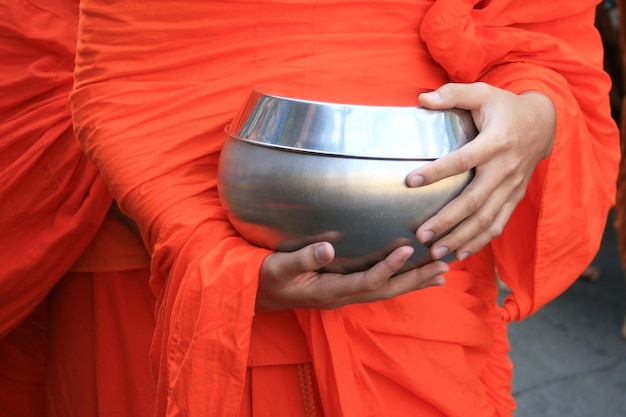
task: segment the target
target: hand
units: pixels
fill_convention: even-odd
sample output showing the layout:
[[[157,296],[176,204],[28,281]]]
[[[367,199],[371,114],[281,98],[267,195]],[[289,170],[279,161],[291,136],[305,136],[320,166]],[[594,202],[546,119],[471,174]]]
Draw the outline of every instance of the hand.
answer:
[[[514,209],[524,196],[531,177],[538,163],[550,153],[553,145],[556,126],[556,112],[550,99],[541,92],[529,92],[518,95],[483,83],[468,84],[447,84],[433,92],[421,94],[419,100],[424,107],[434,109],[460,108],[470,110],[479,132],[475,139],[461,148],[409,174],[407,181],[408,186],[420,186],[430,184],[447,177],[475,168],[475,176],[463,192],[439,212],[420,226],[416,232],[417,239],[421,242],[432,241],[431,256],[438,259],[450,252],[456,252],[456,258],[461,260],[480,249],[494,238],[500,235]]]
[[[256,303],[256,310],[279,310],[299,308],[333,309],[350,304],[386,300],[408,292],[433,286],[443,285],[444,281],[442,275],[448,271],[448,266],[445,262],[437,261],[395,276],[394,275],[404,264],[414,251],[410,246],[403,246],[396,249],[383,260],[366,271],[343,275],[336,273],[321,273],[317,271],[334,259],[334,248],[326,241],[309,245],[295,252],[276,252],[267,256],[262,265]]]

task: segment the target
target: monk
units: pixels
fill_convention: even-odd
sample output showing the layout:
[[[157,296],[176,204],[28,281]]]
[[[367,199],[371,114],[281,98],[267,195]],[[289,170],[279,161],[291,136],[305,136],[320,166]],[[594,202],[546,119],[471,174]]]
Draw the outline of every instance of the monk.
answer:
[[[149,256],[139,237],[119,220],[112,209],[112,196],[97,169],[81,151],[73,131],[69,97],[72,88],[78,17],[78,1],[11,1],[0,4],[0,172],[0,253],[2,257],[0,272],[0,415],[9,417],[74,416],[153,416],[155,391],[150,372],[148,354],[154,327],[154,297],[148,285]]]
[[[512,365],[508,357],[507,323],[528,317],[565,290],[591,262],[599,246],[608,211],[614,202],[619,133],[609,111],[610,77],[603,71],[600,37],[594,27],[595,2],[555,0],[539,7],[528,1],[409,0],[366,2],[253,1],[233,2],[162,1],[157,3],[84,0],[81,4],[75,80],[71,101],[75,129],[81,146],[100,171],[120,210],[135,221],[151,256],[151,286],[157,297],[157,321],[151,356],[157,387],[157,416],[418,416],[511,417],[516,406],[511,393]],[[225,129],[253,86],[265,86],[296,97],[366,104],[419,105],[436,109],[458,107],[470,110],[481,133],[467,146],[408,175],[407,184],[417,188],[473,167],[477,173],[466,191],[418,229],[416,239],[431,240],[434,259],[453,252],[457,259],[448,265],[440,260],[392,278],[412,250],[401,246],[373,269],[345,276],[315,272],[335,255],[330,242],[318,242],[292,253],[272,252],[246,243],[227,220],[216,189],[219,156]],[[497,302],[496,269],[511,291],[501,307]]]

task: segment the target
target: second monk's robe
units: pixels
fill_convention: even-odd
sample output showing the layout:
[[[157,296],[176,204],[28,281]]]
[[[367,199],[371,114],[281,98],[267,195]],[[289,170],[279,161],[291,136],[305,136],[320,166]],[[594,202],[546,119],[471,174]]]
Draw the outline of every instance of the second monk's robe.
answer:
[[[154,388],[149,369],[148,352],[154,325],[154,297],[147,285],[149,258],[141,240],[108,213],[113,199],[96,167],[80,149],[73,130],[69,99],[72,87],[78,23],[78,0],[24,2],[9,0],[0,5],[0,256],[2,266],[0,270],[0,415],[14,417],[96,416],[107,417],[126,415],[151,417],[154,409]]]

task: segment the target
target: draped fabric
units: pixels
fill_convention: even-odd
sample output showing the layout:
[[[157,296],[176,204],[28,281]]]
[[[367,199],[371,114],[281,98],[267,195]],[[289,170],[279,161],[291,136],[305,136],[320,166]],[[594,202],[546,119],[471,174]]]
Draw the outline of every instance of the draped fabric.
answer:
[[[0,261],[0,415],[13,417],[68,416],[150,416],[154,407],[154,390],[148,365],[148,350],[154,327],[154,297],[147,285],[149,258],[140,239],[107,214],[112,198],[96,167],[80,148],[73,129],[69,98],[72,87],[78,22],[78,1],[11,1],[0,3]],[[67,273],[70,269],[81,270],[83,274]]]
[[[97,272],[68,272],[53,289],[47,299],[47,332],[45,378],[46,414],[28,414],[23,417],[67,417],[71,416],[90,417],[115,417],[119,416],[154,417],[155,392],[149,365],[149,350],[154,327],[154,296],[147,284],[149,270],[145,268],[136,270]]]
[[[94,236],[110,205],[111,197],[95,166],[80,150],[73,131],[68,95],[72,89],[78,1],[66,1],[53,4],[28,2],[0,4],[0,124],[0,255],[3,261],[0,275],[0,338],[8,333],[42,302],[52,287],[73,264]]]
[[[571,279],[557,280],[554,276],[571,277],[581,273],[599,247],[607,211],[613,204],[615,185],[615,163],[619,157],[616,142],[615,125],[607,111],[607,91],[610,81],[608,74],[598,72],[604,63],[600,35],[590,28],[596,11],[586,1],[566,6],[560,2],[553,2],[531,10],[523,1],[489,2],[484,8],[472,9],[473,2],[437,1],[420,30],[435,59],[446,68],[453,81],[468,82],[479,80],[516,92],[538,90],[550,95],[557,108],[557,138],[553,152],[556,157],[549,158],[539,166],[526,198],[515,213],[502,236],[493,243],[501,278],[514,290],[506,302],[503,314],[509,319],[520,319],[532,313],[560,293],[571,283]],[[521,249],[531,249],[532,256],[520,256]],[[537,224],[536,233],[528,233],[529,224]],[[450,31],[459,34],[459,39],[451,41]],[[597,166],[609,164],[610,169],[597,171]]]
[[[603,71],[600,38],[593,27],[594,1],[554,1],[538,7],[527,1],[405,0],[363,1],[167,1],[151,2],[87,0],[81,2],[76,80],[71,99],[75,128],[82,148],[96,163],[122,210],[136,220],[152,256],[151,285],[158,297],[158,319],[151,357],[158,386],[158,416],[236,416],[250,384],[271,399],[272,384],[257,385],[246,368],[312,362],[322,409],[327,416],[511,416],[514,404],[510,394],[512,368],[507,356],[506,322],[527,317],[570,285],[595,255],[614,194],[618,146],[616,125],[611,121],[608,98],[610,80]],[[252,87],[258,86],[284,94],[339,102],[416,105],[419,91],[436,88],[448,81],[463,82],[483,81],[516,92],[539,90],[551,97],[557,110],[557,131],[553,154],[539,165],[527,194],[500,238],[465,262],[453,264],[445,286],[412,293],[390,301],[350,306],[331,311],[304,310],[255,314],[254,307],[259,267],[269,251],[251,246],[229,225],[216,190],[217,166],[225,128]],[[513,291],[502,309],[498,307],[495,267]]]

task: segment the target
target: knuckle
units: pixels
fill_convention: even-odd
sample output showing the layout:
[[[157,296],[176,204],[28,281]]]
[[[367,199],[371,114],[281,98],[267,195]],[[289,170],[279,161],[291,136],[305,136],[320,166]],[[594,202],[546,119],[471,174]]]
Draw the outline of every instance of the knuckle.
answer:
[[[370,276],[366,275],[364,278],[363,283],[362,282],[364,291],[368,292],[372,292],[377,290],[383,285],[384,281],[384,277],[380,277],[376,275]]]
[[[508,152],[508,156],[512,158],[510,166],[519,166],[522,161],[523,161],[524,157],[514,152],[513,151],[523,143],[524,135],[515,131],[507,130],[503,133],[503,137],[508,139],[500,142],[500,149],[504,152]]]
[[[439,224],[438,230],[440,230],[442,234],[444,234],[454,229],[456,225],[451,219],[445,218],[441,220]]]
[[[492,238],[500,236],[503,232],[504,228],[504,226],[498,223],[492,223],[489,229],[490,234]]]
[[[390,300],[394,298],[396,294],[394,294],[392,290],[388,287],[386,287],[379,290],[376,295],[376,299],[379,301],[386,301]]]
[[[528,180],[522,173],[518,172],[517,175],[514,176],[513,181],[513,185],[515,190],[514,195],[515,198],[524,193],[527,187]]]
[[[483,93],[483,94],[490,90],[491,88],[487,83],[482,81],[479,81],[475,83],[475,85],[479,92]]]
[[[454,233],[447,236],[447,240],[445,243],[446,247],[448,247],[450,251],[454,251],[455,250],[463,244],[466,240]]]
[[[480,196],[475,193],[468,193],[465,197],[465,202],[467,209],[470,213],[476,213],[482,205],[482,198],[480,198]]]
[[[477,213],[475,216],[476,221],[482,231],[493,231],[494,226],[493,222],[493,218],[489,215],[485,213]]]
[[[471,154],[470,153],[463,150],[459,150],[456,154],[456,162],[459,167],[461,171],[467,171],[473,168],[474,168],[473,158]]]

